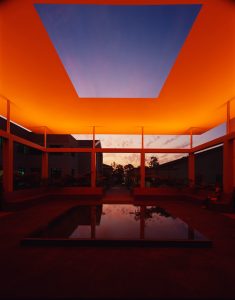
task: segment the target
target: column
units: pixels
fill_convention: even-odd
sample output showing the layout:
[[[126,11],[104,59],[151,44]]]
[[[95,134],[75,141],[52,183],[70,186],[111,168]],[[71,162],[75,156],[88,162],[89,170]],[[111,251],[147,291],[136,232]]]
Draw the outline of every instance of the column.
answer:
[[[11,137],[10,130],[10,102],[7,98],[7,125],[6,130],[8,134],[8,139],[3,139],[3,188],[4,192],[12,192],[13,190],[13,141]]]
[[[95,143],[95,126],[93,126],[93,140],[91,156],[91,187],[96,187],[96,160]]]
[[[11,101],[7,100],[7,124],[6,129],[7,133],[11,134],[10,133],[10,102]]]
[[[234,175],[233,160],[234,144],[233,140],[229,140],[227,138],[224,142],[223,149],[223,190],[224,194],[231,194],[233,191],[233,181]],[[226,127],[227,135],[229,135],[231,130],[230,125],[230,104],[231,100],[230,99],[227,103],[227,114]]]
[[[142,149],[141,156],[141,161],[140,176],[140,186],[141,188],[145,188],[145,154],[143,150]]]
[[[142,127],[141,130],[142,130],[141,133],[141,160],[140,177],[140,186],[141,188],[145,188],[145,160],[144,143],[144,127]]]
[[[13,141],[11,137],[9,135],[9,139],[3,139],[3,188],[4,192],[12,192],[13,190]]]
[[[45,152],[42,153],[42,171],[41,176],[43,180],[47,180],[48,178],[48,160],[47,143],[47,136],[46,127],[44,127],[44,144]]]
[[[233,140],[227,140],[224,142],[223,151],[223,191],[225,194],[229,194],[233,192],[233,178],[234,174],[233,165]]]
[[[195,183],[195,154],[193,153],[189,153],[188,164],[188,173],[189,187],[194,187]],[[193,147],[193,128],[191,128],[190,131],[190,149],[194,148]]]
[[[230,132],[230,102],[231,100],[227,102],[227,113],[226,128],[226,133],[229,134]]]

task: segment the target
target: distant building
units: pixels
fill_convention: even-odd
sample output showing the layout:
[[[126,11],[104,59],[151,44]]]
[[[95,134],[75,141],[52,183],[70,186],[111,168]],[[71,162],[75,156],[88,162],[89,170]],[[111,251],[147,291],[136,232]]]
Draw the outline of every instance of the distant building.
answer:
[[[188,185],[188,156],[186,156],[181,158],[164,163],[159,165],[155,168],[145,167],[145,187],[171,186],[177,186]],[[211,149],[195,154],[195,184],[202,187],[214,186],[216,183],[222,187],[223,183],[223,147],[222,146]],[[132,169],[128,178],[131,186],[138,186],[140,183],[140,167]]]
[[[222,187],[223,169],[223,147],[221,146],[212,149],[201,152],[195,154],[195,184],[205,186],[218,184]],[[167,180],[171,182],[177,181],[183,183],[187,183],[188,179],[188,157],[182,157],[182,158],[159,165],[156,172],[157,176],[162,180]]]
[[[86,152],[82,153],[81,152],[77,153],[71,152],[73,153],[49,153],[48,170],[49,183],[54,184],[86,186],[89,186],[91,182],[91,153]],[[42,152],[19,143],[14,143],[14,188],[17,189],[30,187],[34,187],[40,185],[41,179],[41,170]],[[93,144],[93,140],[76,140],[72,135],[62,134],[57,135],[53,134],[47,134],[47,146],[50,148],[91,148]],[[39,134],[35,134],[27,131],[14,124],[11,124],[11,132],[16,135],[41,145],[43,145],[43,135]],[[102,173],[103,155],[102,153],[96,153],[96,169],[97,177],[101,177]],[[0,175],[2,178],[3,172],[2,159],[2,155],[0,155]],[[96,148],[101,148],[101,144],[99,140],[95,140],[95,144]],[[0,117],[0,124],[3,128],[6,121],[1,118]],[[0,150],[2,153],[2,140],[0,140]]]

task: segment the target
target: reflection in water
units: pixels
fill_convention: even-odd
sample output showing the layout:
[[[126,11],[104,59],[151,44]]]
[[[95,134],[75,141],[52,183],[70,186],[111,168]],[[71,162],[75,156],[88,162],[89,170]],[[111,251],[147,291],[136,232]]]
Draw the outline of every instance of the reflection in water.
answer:
[[[103,214],[99,226],[96,226],[96,238],[99,239],[139,239],[139,225],[136,221],[133,215],[135,211],[135,207],[132,205],[103,205],[103,210],[102,208]]]
[[[212,247],[212,242],[180,219],[172,216],[162,208],[155,206],[142,205],[136,206],[134,205],[116,204],[95,205],[77,206],[72,208],[53,220],[44,228],[39,229],[28,236],[21,241],[23,245],[75,246],[110,247],[130,247],[195,247]]]
[[[206,238],[180,219],[172,216],[162,208],[155,206],[149,206],[143,205],[139,206],[119,204],[113,205],[104,204],[106,205],[80,206],[74,207],[51,222],[45,229],[35,232],[31,238],[48,238],[78,240],[104,240],[109,241],[122,240],[135,241],[139,240],[152,241],[178,241],[202,241]]]
[[[160,216],[175,218],[169,214],[166,210],[160,207],[156,206],[150,206],[152,207],[144,206],[140,206],[144,208],[144,214],[142,216],[145,219],[150,219],[156,216],[153,214],[156,214]],[[137,221],[141,218],[141,212],[138,210],[136,210],[135,213],[135,218]]]
[[[77,219],[77,227],[69,234],[69,238],[74,239],[86,239],[109,240],[169,240],[167,239],[176,240],[199,240],[205,238],[200,234],[181,220],[172,216],[163,208],[156,206],[148,206],[144,205],[140,206],[126,205],[110,205],[90,206],[88,210],[84,210],[82,206],[74,208],[78,212],[80,210],[87,211],[87,222],[80,222],[79,217]],[[85,216],[83,214],[83,221]],[[68,220],[69,223],[72,219]]]

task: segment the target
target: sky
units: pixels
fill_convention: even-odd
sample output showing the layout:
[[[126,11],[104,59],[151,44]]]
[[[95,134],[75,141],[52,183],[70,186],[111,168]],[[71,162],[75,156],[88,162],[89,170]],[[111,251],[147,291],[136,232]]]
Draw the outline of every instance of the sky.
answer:
[[[144,135],[144,148],[189,148],[190,140],[189,135]],[[100,140],[102,148],[141,148],[141,135],[106,135],[96,134],[96,140]],[[103,153],[103,159],[104,163],[110,165],[114,162],[124,165],[131,163],[136,167],[140,165],[140,155],[137,153]],[[226,125],[227,124],[223,123],[207,131],[203,134],[193,136],[193,146],[196,146],[226,134]],[[157,156],[160,164],[162,164],[185,156],[185,154],[180,154],[174,153],[170,154],[164,153],[150,153],[145,155],[146,161],[146,166],[149,163],[151,156]],[[92,140],[92,135],[85,135],[77,134],[79,135],[72,135],[77,139],[83,140],[84,139]]]
[[[36,9],[53,44],[79,96],[100,98],[104,97],[119,98],[157,98],[162,87],[193,24],[202,5],[162,5],[146,6],[94,5],[64,4],[35,4]]]

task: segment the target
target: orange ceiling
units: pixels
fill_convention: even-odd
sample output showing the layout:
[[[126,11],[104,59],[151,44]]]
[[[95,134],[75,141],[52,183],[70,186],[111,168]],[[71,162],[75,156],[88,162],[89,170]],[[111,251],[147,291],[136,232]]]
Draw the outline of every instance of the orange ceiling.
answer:
[[[195,127],[195,133],[202,132],[227,120],[224,103],[235,96],[235,3],[231,0],[184,0],[112,1],[91,1],[33,0],[2,0],[0,4],[0,94],[11,100],[11,119],[16,122],[36,132],[42,132],[42,126],[46,126],[51,133],[88,133],[92,131],[92,126],[96,126],[96,133],[127,133],[131,134],[140,133],[140,127],[144,126],[145,134],[175,134],[186,133],[190,127]],[[149,99],[79,98],[41,22],[33,5],[35,3],[132,4],[204,4],[182,49],[157,99]],[[0,115],[6,115],[6,102],[1,96],[0,105]],[[232,116],[235,116],[235,103],[232,102]]]

